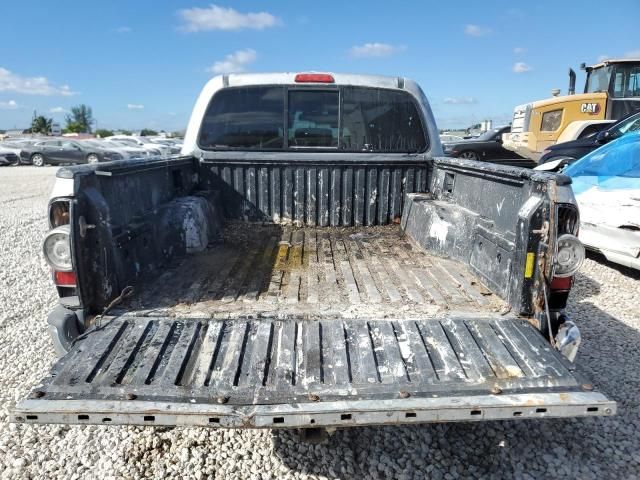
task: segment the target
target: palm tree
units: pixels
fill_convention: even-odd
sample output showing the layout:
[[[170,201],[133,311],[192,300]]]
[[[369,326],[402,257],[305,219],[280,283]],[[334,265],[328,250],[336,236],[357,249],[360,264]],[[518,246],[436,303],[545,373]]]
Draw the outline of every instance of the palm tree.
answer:
[[[71,114],[66,116],[67,128],[69,130],[79,132],[84,132],[91,133],[91,126],[94,122],[91,107],[82,104],[71,108]]]
[[[52,122],[52,118],[47,118],[41,115],[35,117],[32,122],[32,126],[31,127],[32,133],[37,133],[48,134],[51,132]]]

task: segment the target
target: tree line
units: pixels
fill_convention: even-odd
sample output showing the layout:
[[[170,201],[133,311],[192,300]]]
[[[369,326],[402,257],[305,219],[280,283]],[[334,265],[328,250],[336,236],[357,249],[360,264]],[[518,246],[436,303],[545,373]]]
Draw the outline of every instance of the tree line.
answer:
[[[80,104],[71,108],[70,113],[66,115],[65,119],[66,125],[63,131],[65,133],[91,133],[94,121],[91,107],[84,104]],[[50,134],[52,128],[53,120],[43,115],[34,114],[31,126],[31,133]]]
[[[94,132],[92,132],[92,127],[94,120],[91,107],[84,104],[80,104],[71,108],[70,113],[66,115],[65,120],[66,125],[62,133],[94,133],[98,136],[103,138],[114,135],[113,131],[106,129],[98,129]],[[53,120],[42,115],[34,114],[31,126],[31,133],[50,134],[52,129]],[[142,136],[153,136],[159,133],[151,129],[144,129],[140,132]],[[130,135],[131,131],[120,131],[126,135]]]

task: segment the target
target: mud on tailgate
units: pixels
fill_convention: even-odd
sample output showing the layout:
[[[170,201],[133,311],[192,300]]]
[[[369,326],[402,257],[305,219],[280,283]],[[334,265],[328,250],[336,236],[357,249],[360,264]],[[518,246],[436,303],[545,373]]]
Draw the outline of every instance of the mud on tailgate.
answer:
[[[263,319],[257,320],[209,320],[127,317],[117,318],[77,343],[68,354],[56,363],[50,375],[34,388],[27,399],[19,403],[12,414],[13,421],[32,423],[66,423],[187,425],[238,427],[299,427],[498,419],[614,415],[617,405],[593,389],[558,352],[551,348],[537,330],[522,319],[500,316],[483,318],[452,317],[419,321],[399,320],[341,320],[305,321]]]

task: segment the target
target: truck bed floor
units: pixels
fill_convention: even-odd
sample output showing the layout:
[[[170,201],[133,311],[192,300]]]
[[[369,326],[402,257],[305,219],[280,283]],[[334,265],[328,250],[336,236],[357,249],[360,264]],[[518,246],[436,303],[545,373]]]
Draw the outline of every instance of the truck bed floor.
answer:
[[[430,255],[404,235],[398,226],[347,228],[303,228],[242,223],[232,223],[225,228],[223,240],[202,253],[191,255],[167,267],[161,275],[152,280],[139,282],[136,294],[124,308],[131,314],[209,318],[264,317],[269,318],[422,318],[440,315],[444,310],[480,313],[498,312],[505,304],[478,282],[460,262]]]

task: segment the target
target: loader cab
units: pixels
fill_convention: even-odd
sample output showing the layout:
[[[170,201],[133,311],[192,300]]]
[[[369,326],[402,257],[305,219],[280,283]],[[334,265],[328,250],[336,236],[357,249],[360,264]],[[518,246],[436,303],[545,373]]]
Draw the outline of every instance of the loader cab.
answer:
[[[515,106],[511,133],[503,135],[503,146],[507,149],[515,152],[523,157],[538,161],[546,149],[555,144],[575,140],[574,133],[607,120],[618,120],[627,116],[640,109],[640,59],[629,59],[607,60],[592,66],[587,66],[583,63],[580,68],[586,72],[585,86],[582,93],[575,94],[575,72],[570,68],[568,95],[559,96]],[[567,128],[574,123],[573,128]]]
[[[640,59],[624,59],[622,60],[608,60],[593,66],[588,67],[582,66],[586,73],[586,77],[584,93],[607,93],[607,101],[605,119],[619,119],[640,108]]]

